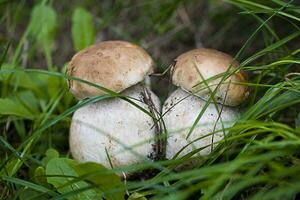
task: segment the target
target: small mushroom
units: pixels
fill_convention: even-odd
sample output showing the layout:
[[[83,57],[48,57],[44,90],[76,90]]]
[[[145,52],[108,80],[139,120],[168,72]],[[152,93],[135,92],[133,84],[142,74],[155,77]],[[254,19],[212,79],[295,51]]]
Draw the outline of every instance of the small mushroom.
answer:
[[[80,108],[74,113],[72,120],[69,137],[70,149],[73,157],[82,162],[91,161],[100,163],[109,168],[114,167],[119,167],[128,165],[138,163],[147,159],[156,159],[160,153],[160,149],[156,144],[155,139],[160,131],[160,127],[155,118],[160,110],[160,102],[158,97],[147,87],[140,83],[148,77],[154,70],[154,64],[152,59],[142,48],[128,42],[120,41],[105,41],[82,50],[73,57],[68,70],[68,74],[100,85],[129,97],[131,101],[144,109],[144,111],[129,102],[119,98],[111,98],[99,101]],[[71,92],[79,99],[83,99],[89,97],[97,95],[105,94],[105,92],[83,83],[74,80],[69,82]],[[148,114],[143,111],[149,112]]]
[[[237,68],[240,64],[230,56],[217,50],[201,48],[203,49],[195,49],[182,54],[177,58],[172,73],[172,80],[173,84],[180,87],[184,90],[191,92],[195,95],[207,100],[211,94],[210,90],[213,92],[227,71],[229,73]],[[218,88],[215,95],[215,100],[222,104],[230,106],[236,106],[242,103],[248,97],[248,87],[241,84],[247,81],[247,74],[242,71],[237,71],[222,82]],[[207,85],[202,81],[206,79]],[[209,90],[207,87],[208,84]]]
[[[239,65],[233,58],[228,55],[213,49],[195,49],[179,56],[176,60],[171,76],[173,84],[180,87],[171,94],[165,102],[162,109],[163,118],[168,134],[166,150],[166,158],[171,159],[180,151],[179,157],[191,152],[192,150],[199,149],[200,155],[207,155],[212,151],[218,141],[222,140],[227,132],[224,129],[231,127],[238,118],[239,114],[237,108],[232,107],[240,104],[245,100],[248,95],[248,88],[240,83],[245,83],[247,77],[245,72],[237,71],[227,78],[217,89],[214,97],[217,103],[211,102],[194,128],[190,133],[190,131],[201,110],[204,109],[208,99],[229,68],[237,69]],[[212,81],[207,80],[215,76],[220,76]],[[206,86],[203,80],[208,84]],[[207,87],[209,84],[209,90]]]

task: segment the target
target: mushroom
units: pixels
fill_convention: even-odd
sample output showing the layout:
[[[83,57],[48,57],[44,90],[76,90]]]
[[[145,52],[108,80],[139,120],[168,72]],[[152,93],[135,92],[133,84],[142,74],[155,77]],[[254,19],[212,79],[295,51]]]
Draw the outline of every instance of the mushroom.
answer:
[[[238,68],[239,63],[230,56],[217,50],[201,48],[203,49],[195,49],[187,52],[179,56],[175,61],[176,63],[172,72],[172,80],[173,84],[180,87],[184,90],[191,92],[195,95],[207,100],[212,93],[209,91],[214,91],[216,87],[217,87],[223,76],[225,76],[227,71],[230,72]],[[236,106],[242,103],[248,97],[248,90],[247,86],[237,83],[244,83],[247,79],[246,73],[242,71],[237,71],[220,84],[215,94],[215,100],[219,103],[230,106]],[[208,89],[206,84],[202,80],[206,80],[209,87]]]
[[[245,72],[238,71],[222,80],[222,78],[231,68],[236,70],[239,65],[233,58],[228,55],[213,49],[195,49],[180,55],[175,61],[171,75],[173,84],[180,87],[171,94],[164,103],[162,110],[163,118],[168,134],[166,150],[166,157],[169,159],[173,158],[178,152],[180,157],[198,148],[200,156],[208,155],[214,148],[217,142],[223,139],[226,133],[225,129],[231,127],[238,118],[239,114],[238,109],[234,107],[242,103],[248,97],[248,90],[247,86],[240,84],[248,80]],[[215,90],[217,91],[214,93],[215,101],[211,101],[207,107],[207,101]],[[193,126],[199,114],[203,108],[203,114],[194,128]],[[225,82],[218,85],[221,80]]]
[[[160,131],[160,126],[156,119],[157,114],[160,110],[160,102],[158,97],[151,91],[149,87],[145,87],[141,82],[146,79],[148,75],[154,71],[154,64],[152,58],[140,47],[125,41],[105,41],[82,50],[73,57],[68,68],[68,75],[77,77],[84,80],[98,84],[115,92],[121,92],[121,96],[127,96],[135,105],[121,98],[114,97],[96,102],[79,108],[73,115],[69,136],[70,150],[73,157],[82,162],[92,161],[100,163],[108,168],[126,166],[132,164],[138,163],[147,159],[157,159],[161,153],[161,148],[156,144],[155,139]],[[70,90],[78,99],[82,99],[98,95],[106,94],[105,92],[99,89],[78,81],[70,80],[69,82]]]
[[[122,41],[105,41],[84,49],[79,52],[72,58],[67,71],[68,75],[72,76],[98,84],[116,92],[120,92],[142,81],[154,71],[154,63],[152,59],[145,50],[138,46],[128,42]],[[78,81],[69,80],[69,84],[70,90],[77,99],[83,99],[89,97],[106,94],[106,92],[94,87]]]

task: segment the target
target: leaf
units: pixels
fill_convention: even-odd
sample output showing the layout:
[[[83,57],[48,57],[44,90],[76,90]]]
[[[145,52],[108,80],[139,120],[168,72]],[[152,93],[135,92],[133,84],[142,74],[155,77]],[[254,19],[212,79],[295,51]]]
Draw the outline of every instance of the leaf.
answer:
[[[47,84],[48,89],[47,87],[48,95],[49,97],[53,97],[57,95],[61,90],[63,88],[67,88],[66,81],[62,81],[62,79],[57,77],[51,76],[50,75],[47,79],[48,85]]]
[[[31,34],[43,48],[48,64],[51,62],[51,47],[54,39],[56,27],[57,27],[57,17],[56,13],[53,9],[53,8],[49,6],[42,3],[35,6],[31,14],[31,18],[29,26],[29,29]]]
[[[33,119],[34,117],[34,115],[28,111],[28,109],[18,102],[8,98],[0,98],[0,115],[13,115],[21,117],[27,119]]]
[[[125,186],[120,179],[120,177],[109,170],[103,166],[99,164],[89,162],[91,163],[85,163],[75,166],[75,169],[78,174],[85,177],[85,180],[87,180],[95,184],[100,191],[104,193],[105,198],[109,200],[119,200],[124,199],[125,191]]]
[[[39,104],[38,99],[34,94],[32,91],[28,90],[24,90],[19,92],[16,94],[16,99],[21,102],[22,102],[22,104],[26,106],[29,111],[37,115],[40,114],[39,109]]]
[[[42,161],[46,166],[47,164],[51,159],[58,158],[59,156],[59,152],[56,150],[52,148],[51,148],[46,151],[46,155],[42,160]]]
[[[34,8],[31,14],[31,18],[29,26],[30,28],[31,33],[37,40],[39,42],[46,47],[50,48],[50,43],[51,45],[53,38],[54,40],[54,34],[57,24],[56,25],[57,20],[57,16],[55,11],[49,6],[43,4],[39,4],[34,7]]]
[[[40,166],[36,168],[34,172],[34,178],[35,182],[39,184],[40,185],[47,186],[48,184],[47,182],[45,168]]]
[[[15,87],[17,84],[19,88],[20,87],[35,91],[36,91],[40,88],[38,87],[42,87],[47,83],[40,83],[43,81],[38,77],[41,75],[34,75],[27,73],[23,71],[21,71],[17,73],[1,74],[0,78],[0,82],[7,82],[7,84],[8,84]],[[2,69],[5,70],[10,70],[14,68],[14,66],[10,64],[5,63],[2,65]],[[20,67],[18,66],[18,68],[22,68]],[[45,76],[41,78],[45,78]]]
[[[76,165],[79,165],[77,161],[65,158],[52,158],[48,163],[46,169],[47,181],[55,187],[59,192],[63,194],[72,192],[75,194],[66,196],[67,199],[75,200],[88,199],[86,200],[93,199],[101,199],[101,197],[95,190],[91,189],[78,192],[78,190],[83,189],[88,187],[89,185],[83,181],[79,180],[80,181],[74,181],[76,177],[77,179],[78,174],[77,174],[74,169]]]
[[[73,13],[72,18],[72,38],[74,47],[76,51],[78,51],[94,43],[95,39],[95,29],[92,15],[89,12],[82,8],[78,7]]]
[[[35,181],[41,185],[45,185],[44,186],[48,185],[47,179],[46,176],[46,171],[44,167],[40,166],[36,168],[34,174]],[[59,157],[59,153],[56,149],[50,148],[46,151],[45,155],[46,155],[42,160],[43,166],[47,166],[48,162],[53,159]]]
[[[128,199],[129,200],[147,200],[146,196],[145,198],[144,195],[136,192],[132,194],[131,194]]]

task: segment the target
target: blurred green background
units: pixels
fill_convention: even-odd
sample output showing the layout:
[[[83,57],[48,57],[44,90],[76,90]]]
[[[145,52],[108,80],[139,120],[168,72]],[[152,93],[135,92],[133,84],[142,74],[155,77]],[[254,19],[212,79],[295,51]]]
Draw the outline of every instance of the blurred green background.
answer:
[[[77,51],[91,44],[106,40],[127,40],[143,46],[155,60],[158,68],[158,72],[164,71],[178,55],[188,50],[201,47],[214,48],[234,56],[245,43],[249,36],[257,27],[264,16],[260,19],[252,14],[240,11],[241,6],[250,11],[252,7],[259,7],[243,1],[227,1],[212,0],[208,1],[184,0],[164,0],[140,1],[136,0],[94,1],[74,1],[70,2],[64,1],[7,1],[3,0],[0,9],[2,14],[0,32],[0,42],[3,52],[6,44],[10,44],[7,54],[7,59],[17,59],[24,67],[35,68],[47,68],[51,67],[62,68]],[[252,41],[237,59],[240,61],[265,45],[274,42],[277,38],[269,37],[267,29],[256,34],[256,40]],[[295,28],[286,24],[286,20],[279,17],[274,17],[270,26],[279,37],[288,33]],[[258,2],[272,6],[274,2],[266,0]],[[163,97],[167,96],[166,91],[157,91]],[[39,9],[37,4],[44,4],[48,5]],[[162,85],[166,84],[165,80],[160,80]],[[14,55],[18,48],[18,55]]]

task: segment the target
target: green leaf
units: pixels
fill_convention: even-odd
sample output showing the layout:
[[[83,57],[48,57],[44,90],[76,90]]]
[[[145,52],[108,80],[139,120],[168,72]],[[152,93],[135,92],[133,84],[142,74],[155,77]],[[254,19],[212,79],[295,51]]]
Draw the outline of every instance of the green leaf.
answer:
[[[95,29],[92,15],[89,12],[82,8],[78,7],[73,13],[72,20],[72,38],[74,47],[76,51],[78,51],[94,43],[95,39]]]
[[[43,4],[39,4],[34,7],[34,8],[31,14],[31,18],[29,26],[29,28],[31,35],[35,38],[39,45],[41,45],[44,51],[47,61],[48,65],[52,64],[51,61],[51,48],[54,38],[57,25],[57,16],[55,11],[50,6]]]
[[[22,102],[23,106],[24,104],[28,110],[33,113],[37,115],[40,114],[39,109],[39,104],[38,99],[34,93],[33,92],[33,91],[28,90],[24,90],[19,92],[16,94],[16,99],[21,102]]]
[[[36,168],[34,174],[34,178],[35,182],[39,183],[41,185],[47,186],[48,184],[46,176],[46,171],[44,167],[40,166]],[[51,148],[46,151],[45,156],[42,160],[43,166],[47,166],[48,162],[53,159],[59,157],[59,152],[55,149]]]
[[[129,200],[147,200],[146,196],[145,198],[144,195],[136,192],[132,194],[131,194],[128,199]]]
[[[111,200],[119,200],[124,199],[125,191],[125,186],[120,179],[120,177],[101,165],[96,163],[85,163],[75,166],[75,168],[76,172],[81,176],[85,177],[85,180],[87,180],[95,184],[100,191],[102,192],[106,199]]]
[[[56,25],[57,20],[57,16],[55,11],[49,6],[43,4],[39,4],[34,7],[34,8],[31,14],[31,18],[29,26],[31,31],[31,33],[37,40],[37,41],[46,46],[50,47],[50,43],[51,45],[53,38],[54,40],[54,34],[57,24]]]
[[[77,191],[81,189],[87,188],[89,185],[83,181],[79,180],[77,181],[76,179],[78,175],[75,171],[74,169],[78,163],[77,161],[65,158],[52,158],[48,163],[46,169],[47,181],[55,187],[59,192],[63,194],[72,192],[74,194],[66,196],[67,199],[75,200],[88,199],[86,200],[93,199],[101,199],[101,197],[95,190],[91,189],[78,192]]]
[[[34,74],[28,73],[24,71],[21,71],[17,73],[5,74],[1,74],[0,78],[0,82],[6,83],[12,87],[17,88],[24,88],[31,91],[32,92],[39,98],[43,98],[47,97],[47,92],[45,92],[45,88],[50,84],[48,81],[49,76],[46,76],[42,74]],[[14,68],[14,66],[10,64],[4,63],[2,67],[3,70],[10,70]],[[19,65],[18,68],[22,68]]]
[[[51,148],[46,151],[46,155],[42,160],[42,161],[46,166],[47,164],[51,159],[58,158],[59,156],[59,152],[56,150],[52,148]]]
[[[18,102],[8,98],[0,98],[0,115],[13,115],[21,117],[27,119],[33,119],[34,117],[34,115],[24,106]]]
[[[40,185],[47,186],[48,184],[47,182],[45,168],[40,166],[36,168],[34,172],[34,178],[35,182],[39,184]]]

